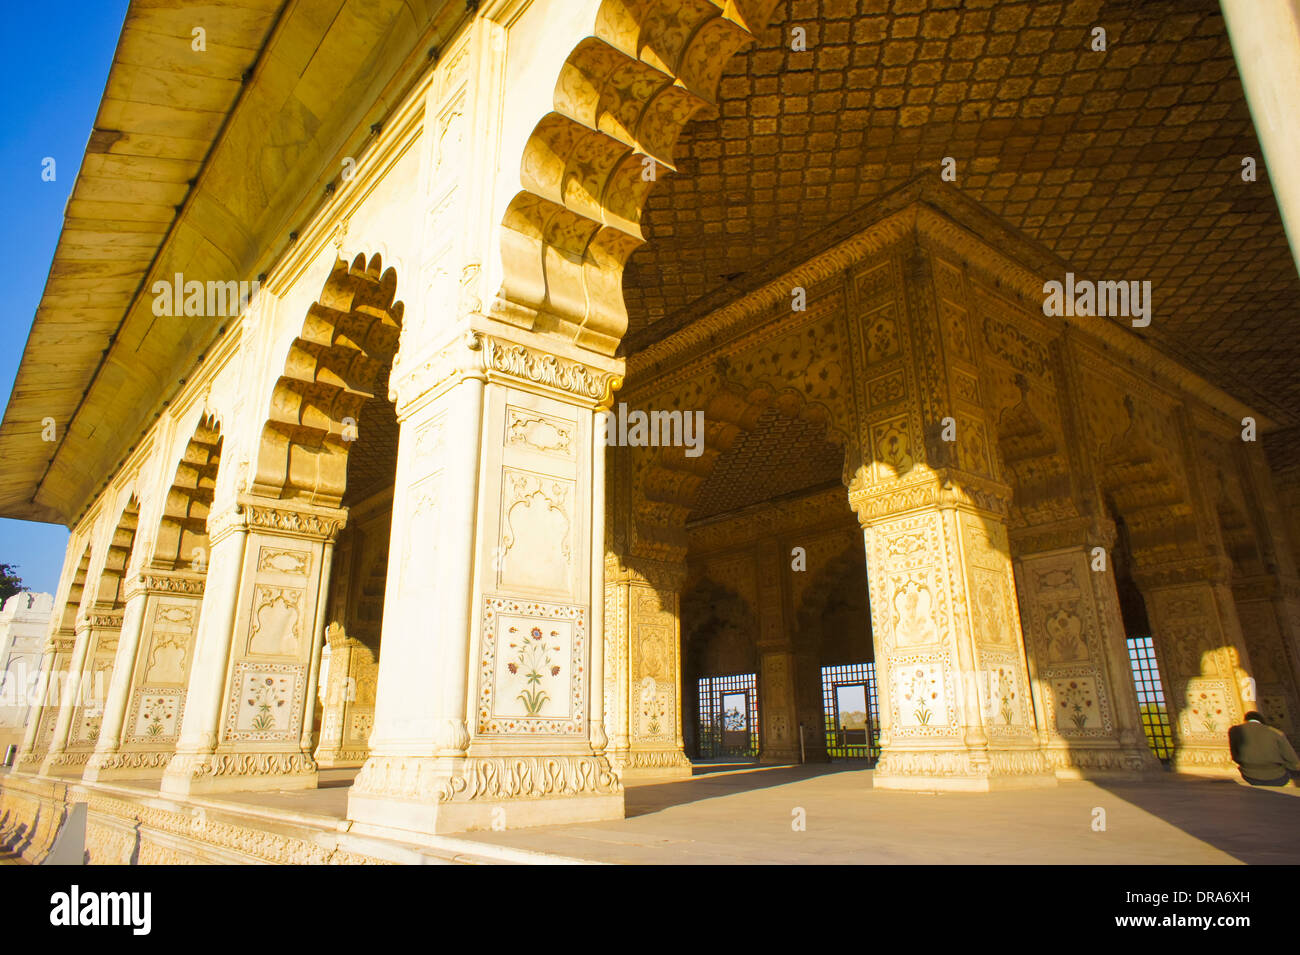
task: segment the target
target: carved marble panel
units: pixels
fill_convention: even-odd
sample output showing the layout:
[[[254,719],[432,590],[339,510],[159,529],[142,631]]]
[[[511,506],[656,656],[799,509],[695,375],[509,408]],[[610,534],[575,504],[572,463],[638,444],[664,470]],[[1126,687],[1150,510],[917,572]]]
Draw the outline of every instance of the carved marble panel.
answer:
[[[497,576],[497,590],[519,593],[570,594],[574,592],[574,567],[575,481],[507,467],[502,469],[500,528],[501,534]]]
[[[307,618],[306,593],[305,588],[276,586],[258,583],[254,588],[250,629],[247,647],[248,655],[279,656],[297,656],[302,645]]]
[[[240,660],[235,663],[231,684],[233,688],[228,700],[225,739],[232,742],[292,742],[299,738],[306,679],[306,666]]]
[[[478,711],[477,732],[482,735],[585,735],[587,680],[587,620],[585,607],[491,596],[484,598],[478,682]]]

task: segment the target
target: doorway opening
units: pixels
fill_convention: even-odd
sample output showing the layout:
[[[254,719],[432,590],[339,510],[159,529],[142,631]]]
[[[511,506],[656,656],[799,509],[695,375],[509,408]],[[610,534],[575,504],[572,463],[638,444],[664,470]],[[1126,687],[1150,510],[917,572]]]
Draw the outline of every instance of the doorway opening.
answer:
[[[759,709],[756,672],[700,678],[698,684],[699,714],[699,734],[698,741],[699,757],[707,759],[755,759],[759,753]]]
[[[880,731],[878,701],[874,661],[821,667],[827,757],[834,759],[869,759],[874,761],[880,755]]]

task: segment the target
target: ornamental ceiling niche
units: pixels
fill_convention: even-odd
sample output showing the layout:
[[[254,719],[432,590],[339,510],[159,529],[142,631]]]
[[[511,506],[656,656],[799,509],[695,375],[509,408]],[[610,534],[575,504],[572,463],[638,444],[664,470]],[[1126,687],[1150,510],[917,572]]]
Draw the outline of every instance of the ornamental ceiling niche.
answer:
[[[1143,337],[1288,429],[1300,424],[1300,336],[1290,334],[1300,287],[1218,6],[1214,0],[1064,0],[1060,2],[921,0],[782,0],[755,47],[730,59],[721,81],[718,115],[688,123],[677,150],[679,174],[666,177],[651,193],[643,221],[649,241],[632,256],[623,278],[630,324],[624,347],[631,354],[733,298],[760,275],[770,278],[800,258],[812,235],[922,174],[938,177],[942,157],[955,157],[958,189],[1066,261],[1081,275],[1152,281],[1153,318]],[[1096,24],[1107,28],[1107,51],[1093,52],[1088,41]],[[791,52],[789,38],[795,25],[807,30],[807,52]],[[1256,157],[1258,181],[1242,182],[1241,160]]]

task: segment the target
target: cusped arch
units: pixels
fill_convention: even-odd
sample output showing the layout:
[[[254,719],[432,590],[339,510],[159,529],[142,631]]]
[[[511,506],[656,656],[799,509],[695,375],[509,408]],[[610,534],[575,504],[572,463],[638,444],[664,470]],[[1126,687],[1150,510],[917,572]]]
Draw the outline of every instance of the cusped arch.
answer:
[[[132,557],[139,524],[140,500],[136,493],[132,491],[120,512],[110,537],[94,595],[94,599],[89,609],[121,609],[125,604],[125,581]]]
[[[784,417],[803,420],[822,430],[827,440],[844,450],[844,463],[841,478],[846,484],[860,461],[860,450],[845,425],[826,405],[810,399],[790,385],[778,386],[761,380],[745,384],[730,377],[718,380],[716,387],[702,402],[705,433],[699,456],[687,456],[685,447],[635,448],[632,484],[634,507],[634,551],[645,556],[675,559],[686,553],[685,526],[701,488],[723,455],[736,446],[743,436],[756,428],[766,412],[773,409]]]
[[[758,664],[757,636],[758,630],[758,614],[742,595],[704,575],[681,596],[681,609],[683,654],[687,657],[686,671],[696,677],[724,675],[739,672],[755,672]]]
[[[546,323],[567,328],[580,345],[612,356],[628,325],[621,278],[628,258],[644,240],[640,216],[661,170],[673,171],[673,152],[684,125],[702,110],[714,105],[723,67],[768,22],[776,0],[605,0],[598,9],[592,33],[575,45],[557,76],[551,111],[537,122],[522,151],[519,190],[504,212],[501,245],[503,273],[496,314],[516,324],[531,327],[544,315]]]
[[[310,306],[301,332],[289,348],[282,373],[273,390],[268,417],[263,427],[249,490],[258,495],[334,507],[340,505],[346,486],[348,452],[363,405],[377,394],[386,394],[386,379],[398,349],[404,306],[394,298],[398,279],[393,268],[384,269],[382,256],[358,254],[350,264],[338,258],[317,302]]]
[[[209,549],[207,521],[214,498],[223,442],[220,425],[215,415],[205,412],[196,423],[182,451],[164,501],[163,510],[149,565],[158,570],[177,570],[187,567],[204,573]]]
[[[92,548],[90,543],[86,543],[74,570],[63,606],[58,628],[66,637],[74,633],[79,612],[83,598],[92,558]]]
[[[1199,538],[1189,490],[1185,483],[1184,470],[1175,451],[1164,441],[1162,423],[1137,406],[1131,396],[1126,396],[1124,406],[1129,418],[1129,425],[1101,449],[1099,487],[1102,495],[1127,524],[1132,555],[1138,568],[1189,556],[1189,549],[1200,555]]]

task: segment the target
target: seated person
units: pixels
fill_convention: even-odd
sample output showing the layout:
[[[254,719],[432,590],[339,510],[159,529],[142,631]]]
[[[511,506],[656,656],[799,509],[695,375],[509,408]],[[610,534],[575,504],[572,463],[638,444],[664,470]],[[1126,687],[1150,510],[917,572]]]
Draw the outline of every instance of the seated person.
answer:
[[[1228,734],[1232,758],[1238,765],[1244,780],[1254,786],[1286,786],[1293,773],[1300,772],[1300,760],[1291,744],[1281,731],[1265,724],[1263,715],[1256,710],[1245,713],[1245,722],[1231,727]]]

